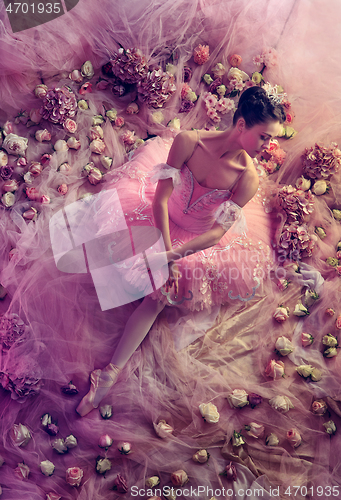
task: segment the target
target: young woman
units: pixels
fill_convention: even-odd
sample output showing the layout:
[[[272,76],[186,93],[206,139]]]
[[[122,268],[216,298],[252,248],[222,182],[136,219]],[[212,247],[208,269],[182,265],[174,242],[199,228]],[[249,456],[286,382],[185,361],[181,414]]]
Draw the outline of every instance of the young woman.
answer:
[[[254,246],[239,237],[234,239],[227,233],[232,226],[237,226],[240,232],[246,229],[242,208],[253,198],[258,189],[259,179],[252,158],[269,146],[270,140],[278,135],[285,116],[283,108],[260,87],[251,87],[243,92],[233,119],[233,126],[226,131],[198,131],[182,132],[176,136],[170,149],[166,164],[159,165],[152,171],[158,182],[151,205],[154,224],[162,233],[169,265],[169,277],[164,288],[144,298],[128,321],[121,339],[109,364],[102,370],[94,370],[91,374],[91,387],[78,406],[76,410],[82,417],[98,406],[116,380],[118,374],[145,337],[167,302],[177,303],[169,297],[172,291],[175,298],[182,297],[186,306],[193,310],[208,309],[214,304],[222,304],[230,298],[245,301],[251,299],[259,283],[256,273],[260,254]],[[125,170],[126,175],[132,167],[150,181],[152,153],[146,149]],[[258,217],[253,206],[252,213],[247,218],[253,228],[248,231],[269,244],[269,236],[263,214]],[[133,196],[124,180],[117,183],[121,201],[124,205],[124,196],[130,197],[130,205]],[[233,261],[231,255],[235,246],[242,250],[247,249],[245,255],[236,254]],[[156,148],[152,141],[145,148]],[[159,255],[154,255],[151,259],[157,262]]]

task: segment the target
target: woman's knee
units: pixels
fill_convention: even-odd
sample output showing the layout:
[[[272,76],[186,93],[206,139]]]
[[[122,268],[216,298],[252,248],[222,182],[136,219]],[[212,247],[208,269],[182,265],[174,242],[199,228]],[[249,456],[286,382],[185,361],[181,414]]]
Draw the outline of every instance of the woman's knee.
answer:
[[[158,314],[164,309],[165,305],[164,303],[158,300],[156,300],[149,296],[146,296],[143,300],[142,304],[141,304],[144,308],[149,310],[155,314]]]

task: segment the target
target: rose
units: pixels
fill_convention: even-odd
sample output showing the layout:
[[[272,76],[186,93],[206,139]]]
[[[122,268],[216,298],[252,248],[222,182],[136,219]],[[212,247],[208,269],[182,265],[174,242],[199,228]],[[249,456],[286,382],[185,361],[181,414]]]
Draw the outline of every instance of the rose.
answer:
[[[81,74],[85,77],[89,79],[91,79],[94,75],[94,71],[93,66],[90,60],[88,60],[82,65],[81,70]]]
[[[325,315],[326,313],[327,315],[332,317],[335,313],[335,310],[331,308],[327,308],[325,311]]]
[[[221,85],[217,87],[217,91],[218,95],[224,97],[224,96],[226,92],[226,87],[225,85]]]
[[[112,444],[113,443],[113,439],[107,434],[103,435],[99,438],[98,446],[102,448],[108,449]]]
[[[168,437],[174,430],[165,420],[160,420],[157,425],[155,423],[153,424],[155,432],[159,437],[164,438]]]
[[[50,202],[51,201],[49,196],[44,194],[43,194],[38,201],[43,204],[49,204]]]
[[[309,315],[309,312],[307,308],[301,303],[297,303],[293,312],[294,315],[300,317],[304,316]]]
[[[316,181],[313,186],[312,191],[314,194],[318,196],[324,194],[328,191],[328,185],[326,181],[322,179],[317,181]]]
[[[337,349],[334,347],[330,347],[324,351],[323,356],[327,357],[328,358],[335,357],[337,354]]]
[[[293,429],[288,430],[286,435],[287,439],[292,446],[296,448],[297,447],[301,444],[302,440],[302,439],[299,433],[296,429],[292,428]]]
[[[35,133],[35,138],[38,142],[49,141],[51,140],[51,136],[50,132],[46,129],[41,129],[43,130],[37,130]]]
[[[327,409],[327,405],[322,399],[313,401],[312,406],[312,412],[317,415],[322,415],[326,413]]]
[[[71,467],[66,470],[66,481],[69,485],[78,487],[80,485],[83,475],[83,470],[78,467]]]
[[[273,433],[271,433],[268,437],[267,435],[265,442],[267,446],[277,446],[279,444],[279,440],[277,436]]]
[[[290,409],[295,407],[287,396],[279,395],[278,395],[269,400],[269,402],[270,406],[278,411],[285,413]]]
[[[326,263],[331,266],[333,267],[337,267],[339,263],[338,259],[337,258],[329,257],[326,259]]]
[[[106,115],[111,122],[116,120],[117,114],[117,110],[114,108],[111,109],[106,111]]]
[[[205,463],[208,461],[209,455],[206,449],[199,449],[192,457],[193,461],[200,463]]]
[[[265,369],[265,375],[269,377],[271,377],[275,380],[280,378],[284,376],[284,364],[282,361],[278,361],[278,362],[272,359],[271,361],[270,359]]]
[[[338,341],[336,337],[329,333],[323,337],[322,340],[323,345],[325,345],[329,347],[334,347],[338,346]]]
[[[301,176],[296,182],[296,188],[302,191],[308,191],[310,188],[311,184],[311,180],[309,179],[304,178],[304,176]]]
[[[212,78],[209,74],[205,74],[203,77],[204,80],[206,84],[211,85],[209,84],[213,83],[213,79]]]
[[[258,72],[254,72],[251,77],[252,82],[256,84],[256,85],[260,84],[260,83],[263,79],[263,78],[262,74]]]
[[[89,182],[93,185],[97,185],[102,179],[103,175],[101,171],[96,167],[93,167],[90,172],[89,171],[88,178]]]
[[[97,154],[103,154],[106,146],[105,145],[104,141],[100,139],[94,139],[96,140],[92,140],[89,147],[90,147],[90,151]]]
[[[69,79],[77,83],[81,83],[83,81],[83,77],[80,71],[78,70],[74,70],[70,73],[69,74]]]
[[[74,137],[69,137],[67,141],[67,145],[70,149],[74,149],[76,150],[80,149],[81,145],[81,142]]]
[[[240,55],[236,54],[232,54],[229,59],[229,62],[231,66],[236,67],[240,66],[240,65],[242,61],[242,57]]]
[[[109,169],[111,168],[113,161],[113,159],[111,157],[102,155],[100,158],[101,163],[104,168]]]
[[[51,415],[47,413],[48,414],[44,414],[41,418],[41,424],[43,428],[45,428],[50,424],[52,423],[52,419]]]
[[[13,443],[17,446],[23,446],[23,447],[27,445],[31,438],[31,435],[29,429],[24,425],[20,423],[18,424],[14,424],[11,430],[11,436]]]
[[[65,394],[70,395],[74,395],[78,394],[78,390],[76,386],[70,381],[69,383],[61,387],[61,391]]]
[[[77,439],[72,434],[68,436],[67,436],[64,441],[65,446],[69,449],[75,448],[78,444]]]
[[[209,46],[207,45],[202,46],[204,45],[199,44],[194,50],[193,53],[194,58],[194,62],[199,65],[202,65],[208,61],[209,57]]]
[[[64,122],[63,124],[63,128],[69,133],[74,133],[77,129],[77,123],[73,120],[71,118],[67,118]]]
[[[180,120],[179,118],[175,118],[168,122],[167,126],[172,129],[176,130],[180,130]]]
[[[107,458],[98,458],[96,462],[96,471],[101,474],[103,474],[109,470],[111,469],[111,461]]]
[[[40,163],[44,166],[48,165],[51,159],[52,159],[52,155],[48,153],[46,153],[42,155],[40,159]]]
[[[323,427],[324,426],[327,433],[331,435],[336,433],[336,426],[334,422],[331,419],[330,421],[323,423]]]
[[[31,109],[30,112],[29,116],[32,123],[31,125],[40,123],[42,117],[39,109]],[[29,126],[29,123],[26,125]]]
[[[135,114],[137,114],[139,111],[139,107],[137,103],[136,102],[132,102],[127,106],[126,111],[126,113],[130,115]]]
[[[45,460],[40,463],[40,468],[42,473],[46,476],[51,476],[53,473],[55,469],[55,465],[51,462],[49,460]]]
[[[118,474],[114,481],[114,489],[116,489],[118,493],[126,493],[128,490],[127,482],[125,478],[119,474]]]
[[[123,127],[125,122],[124,123],[124,118],[119,116],[118,116],[113,123],[115,127],[119,128]]]
[[[332,210],[333,216],[336,220],[341,221],[341,210],[334,209]]]
[[[305,292],[304,301],[306,306],[309,307],[313,304],[315,303],[315,301],[319,299],[319,296],[316,291],[311,289],[307,289]]]
[[[6,192],[2,197],[1,200],[2,204],[7,208],[9,208],[14,205],[15,201],[15,196],[14,194],[10,192]]]
[[[39,162],[33,161],[32,161],[30,165],[28,170],[33,177],[36,177],[42,173],[43,167]]]
[[[51,422],[52,423],[48,423],[45,429],[48,434],[52,436],[56,436],[58,434],[59,430],[59,429],[58,425],[55,424]]]
[[[293,352],[294,348],[291,342],[287,337],[281,336],[276,341],[275,345],[276,351],[282,355],[283,356],[285,356]]]
[[[182,486],[188,482],[188,478],[187,473],[183,470],[177,470],[171,474],[171,481],[174,486]]]
[[[261,437],[263,437],[265,429],[263,425],[255,423],[256,422],[251,422],[249,425],[245,426],[245,428],[247,432],[248,435],[257,439]]]
[[[6,192],[14,192],[18,189],[19,185],[18,181],[17,181],[14,179],[7,179],[2,186],[2,189]]]
[[[341,316],[340,314],[336,320],[335,327],[340,330],[341,330]]]
[[[314,340],[314,338],[311,334],[303,332],[301,334],[301,342],[303,347],[306,347],[312,344]]]
[[[232,437],[232,445],[238,447],[245,443],[245,442],[242,435],[234,430]]]
[[[153,122],[157,124],[161,124],[164,120],[165,119],[163,114],[161,110],[160,110],[152,113],[152,118]]]
[[[326,233],[323,227],[315,227],[315,232],[319,237],[320,239],[324,239],[326,237]]]
[[[0,166],[2,167],[7,165],[8,161],[8,156],[5,151],[1,150],[0,151]]]
[[[107,80],[101,79],[97,82],[96,87],[96,89],[99,90],[106,90],[108,88],[109,84],[109,82]]]
[[[52,448],[60,454],[63,454],[67,452],[68,450],[63,439],[61,438],[57,438],[59,439],[55,439],[51,444]]]
[[[220,78],[225,75],[226,70],[223,64],[222,63],[218,63],[212,68],[212,72],[215,79],[218,78]]]
[[[79,94],[81,95],[85,95],[87,93],[91,93],[92,91],[92,83],[88,82],[87,82],[83,84],[79,90]]]
[[[7,135],[3,142],[2,147],[6,150],[8,154],[11,154],[20,156],[24,156],[26,150],[28,146],[28,139],[23,137],[21,137],[15,134],[12,133]]]
[[[61,195],[65,195],[68,191],[68,187],[67,184],[64,183],[62,184],[58,187],[58,191]]]
[[[87,101],[83,99],[80,99],[77,104],[78,104],[78,108],[83,111],[87,110],[89,107]]]
[[[67,175],[71,169],[71,167],[69,163],[68,162],[64,162],[58,167],[58,171],[62,173]]]
[[[277,322],[281,323],[287,320],[289,316],[289,309],[288,307],[280,306],[278,307],[277,307],[273,315],[273,317]]]
[[[100,407],[100,413],[103,419],[108,419],[112,416],[113,412],[113,407],[110,405],[104,405]]]
[[[209,423],[217,423],[219,420],[219,414],[217,408],[214,404],[210,403],[204,404],[206,403],[200,403],[199,408],[200,412],[205,421]]]
[[[242,71],[237,68],[232,67],[229,71],[227,75],[227,76],[230,81],[233,80],[237,82],[238,83],[245,81],[249,79],[249,75]]]
[[[18,463],[17,469],[16,467],[14,470],[14,471],[17,477],[22,480],[28,478],[30,471],[29,467],[24,463]]]
[[[101,115],[95,115],[92,119],[92,126],[94,126],[101,125],[105,120],[103,116]]]
[[[60,500],[61,498],[62,497],[52,492],[50,492],[46,494],[46,500]]]
[[[160,484],[160,478],[157,476],[153,476],[146,479],[145,484],[147,488],[152,488]]]
[[[118,449],[121,454],[126,455],[131,453],[131,444],[128,442],[119,442],[117,446]]]
[[[54,145],[54,147],[55,151],[59,152],[68,151],[68,149],[69,149],[66,141],[61,139],[59,141],[58,139]]]
[[[102,127],[98,125],[91,127],[89,131],[89,135],[91,140],[99,139],[103,139],[104,135],[104,133]]]
[[[34,91],[35,96],[42,99],[46,96],[48,89],[48,87],[44,84],[37,84]]]
[[[255,408],[257,405],[261,404],[262,400],[262,397],[259,395],[254,393],[250,393],[249,395],[248,393],[248,400],[251,407],[251,408]]]
[[[227,398],[231,408],[240,408],[245,406],[249,404],[248,397],[248,395],[245,390],[238,389],[234,389],[231,395],[230,393]]]
[[[174,76],[175,75],[177,71],[177,67],[174,65],[170,63],[166,64],[166,72],[167,72]]]
[[[310,376],[313,370],[313,368],[311,365],[303,364],[296,368],[296,370],[300,376],[306,378]]]
[[[235,465],[231,462],[225,467],[224,473],[223,473],[227,478],[229,480],[236,481],[237,479],[237,473]]]
[[[322,374],[320,370],[315,367],[313,367],[312,372],[310,375],[310,377],[313,382],[317,382],[321,380],[322,376]]]
[[[337,272],[338,276],[341,276],[341,266],[339,265],[335,267],[335,271]]]

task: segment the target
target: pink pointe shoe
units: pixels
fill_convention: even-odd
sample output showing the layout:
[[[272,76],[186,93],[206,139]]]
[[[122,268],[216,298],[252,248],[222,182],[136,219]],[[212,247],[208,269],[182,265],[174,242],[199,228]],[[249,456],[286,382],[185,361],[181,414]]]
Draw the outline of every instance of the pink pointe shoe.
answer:
[[[90,382],[91,384],[89,392],[85,395],[76,409],[76,412],[82,417],[86,415],[95,408],[97,408],[102,398],[104,397],[115,382],[121,369],[117,366],[110,363],[103,371],[99,369],[93,371],[90,375]],[[96,393],[98,390],[103,393],[102,397],[95,404]],[[101,378],[101,374],[105,374],[108,375],[104,378]]]

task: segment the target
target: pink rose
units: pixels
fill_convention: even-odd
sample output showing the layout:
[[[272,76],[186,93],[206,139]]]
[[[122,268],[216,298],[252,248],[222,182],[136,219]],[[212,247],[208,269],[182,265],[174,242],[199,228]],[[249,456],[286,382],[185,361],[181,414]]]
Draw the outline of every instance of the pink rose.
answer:
[[[38,84],[35,88],[34,92],[36,97],[43,99],[46,95],[48,90],[48,88],[46,85],[42,84]]]
[[[121,135],[121,139],[124,144],[129,146],[134,144],[136,139],[135,134],[135,132],[129,130],[127,131]]]
[[[78,70],[73,70],[69,75],[69,79],[77,83],[81,83],[83,81],[83,77],[80,71]]]
[[[73,120],[74,119],[68,118],[64,121],[63,126],[63,127],[67,132],[71,133],[74,133],[77,129],[77,123]]]
[[[341,328],[341,316],[340,314],[336,320],[335,327],[340,330]]]
[[[113,123],[115,127],[121,128],[122,127],[123,127],[125,122],[123,117],[118,116]]]
[[[68,186],[64,183],[62,184],[58,187],[58,192],[63,195],[65,195],[68,191]]]
[[[292,428],[287,432],[287,436],[286,436],[291,445],[296,448],[297,447],[300,445],[302,440],[300,435],[298,431],[296,429]]]
[[[32,201],[36,201],[40,199],[40,195],[37,189],[38,188],[32,187],[27,187],[26,190],[26,196]]]
[[[119,474],[118,474],[114,481],[114,489],[119,493],[127,493],[128,489],[128,487],[127,482],[125,478]]]
[[[49,196],[44,194],[40,197],[39,202],[43,204],[49,204],[50,202],[51,201]]]
[[[242,57],[241,56],[237,54],[234,54],[230,56],[229,61],[230,65],[234,67],[239,67],[242,61]]]
[[[35,138],[38,142],[49,141],[51,140],[51,136],[50,132],[46,129],[42,129],[44,130],[37,130],[35,134]]]
[[[13,192],[17,190],[19,186],[19,182],[13,179],[9,179],[5,181],[2,187],[5,192]]]
[[[130,115],[135,114],[137,114],[139,111],[139,107],[136,102],[132,102],[127,106],[126,111],[126,113]]]
[[[83,470],[78,467],[72,467],[67,469],[66,474],[66,481],[69,485],[78,487],[80,484],[83,477]]]
[[[235,466],[231,461],[225,468],[224,473],[226,476],[228,480],[236,481],[237,479],[237,472]]]
[[[301,334],[301,342],[303,347],[306,347],[312,344],[314,339],[311,334],[303,332]]]
[[[21,167],[25,167],[27,164],[27,159],[24,157],[20,157],[17,161],[17,163],[16,161],[17,166]]]
[[[14,470],[15,474],[19,479],[23,480],[28,478],[30,471],[29,467],[26,464],[22,463],[18,463],[17,469],[16,467]]]
[[[281,361],[270,360],[267,365],[265,369],[265,372],[266,376],[275,378],[274,379],[274,380],[278,379],[284,376],[284,363]]]
[[[187,473],[183,470],[178,470],[171,474],[171,481],[174,486],[181,486],[181,487],[188,482],[188,478]]]
[[[97,125],[90,128],[89,135],[91,140],[99,139],[103,139],[104,133],[102,127],[98,125]]]
[[[8,121],[6,121],[2,128],[2,131],[5,136],[11,133],[13,133],[14,129],[12,122]]]
[[[194,62],[197,64],[202,65],[208,61],[209,57],[209,47],[208,45],[202,46],[200,43],[194,50],[193,54],[194,58]]]
[[[324,400],[315,400],[312,404],[312,412],[317,415],[321,415],[325,414],[327,410],[327,406]]]
[[[81,142],[74,137],[70,137],[67,141],[67,145],[70,149],[74,149],[76,150],[80,149],[81,145]]]
[[[93,167],[90,171],[88,175],[88,179],[89,181],[92,185],[96,185],[101,181],[103,176],[101,171],[96,167]]]
[[[40,159],[40,163],[44,166],[45,166],[49,164],[51,159],[52,159],[52,155],[47,153],[46,153],[42,155]]]
[[[288,308],[283,306],[279,306],[275,311],[274,315],[273,316],[274,318],[277,322],[281,323],[287,320],[289,316],[289,310]]]
[[[92,83],[88,82],[87,82],[83,84],[79,90],[79,94],[84,95],[87,93],[91,93],[92,91]]]
[[[2,147],[6,150],[8,154],[11,154],[20,156],[24,156],[26,150],[28,146],[28,139],[17,135],[12,133],[9,133],[5,138],[3,142]]]
[[[105,146],[106,148],[104,141],[100,139],[94,139],[96,140],[92,140],[89,147],[90,147],[90,151],[97,154],[103,154],[105,150]]]
[[[126,455],[131,453],[131,443],[127,442],[119,442],[117,446],[118,449],[121,454]]]
[[[42,117],[39,109],[31,109],[30,112],[29,117],[32,122],[36,124],[40,123]]]
[[[24,212],[23,214],[23,218],[27,220],[35,220],[37,216],[37,210],[33,207],[31,207],[31,208]]]
[[[325,314],[326,314],[331,317],[335,314],[335,313],[334,309],[330,308],[328,308],[325,310]]]
[[[98,446],[102,448],[108,449],[112,444],[113,443],[113,439],[107,434],[103,435],[99,438]]]
[[[43,169],[42,165],[38,162],[32,161],[29,167],[29,169],[28,171],[35,177],[36,177],[41,174],[41,173]]]
[[[257,439],[261,437],[263,437],[265,429],[263,425],[255,423],[256,422],[251,422],[248,426],[244,426],[247,431],[248,435]]]

